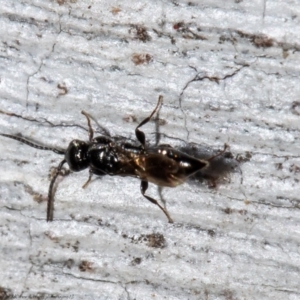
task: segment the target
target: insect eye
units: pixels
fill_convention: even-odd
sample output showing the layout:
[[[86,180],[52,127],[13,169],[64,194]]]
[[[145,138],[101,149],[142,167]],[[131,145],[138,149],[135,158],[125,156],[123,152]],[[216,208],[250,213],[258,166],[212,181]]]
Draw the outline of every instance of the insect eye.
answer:
[[[88,146],[86,142],[78,140],[73,140],[69,145],[66,152],[65,157],[66,160],[71,170],[76,172],[84,169],[88,167],[89,163],[88,152]]]

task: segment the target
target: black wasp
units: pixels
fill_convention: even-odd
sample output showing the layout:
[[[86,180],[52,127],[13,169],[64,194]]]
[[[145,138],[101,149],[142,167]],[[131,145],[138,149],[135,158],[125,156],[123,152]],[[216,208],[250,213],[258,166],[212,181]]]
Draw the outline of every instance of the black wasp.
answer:
[[[47,221],[52,221],[54,208],[53,189],[55,181],[59,174],[64,164],[67,163],[71,171],[77,172],[89,168],[90,175],[83,187],[86,187],[94,174],[100,176],[108,175],[113,176],[129,176],[137,178],[141,180],[140,190],[143,196],[162,210],[171,224],[173,221],[167,210],[154,199],[145,194],[149,182],[153,183],[161,187],[176,187],[184,182],[199,171],[209,167],[211,160],[225,152],[226,144],[222,152],[207,159],[198,159],[175,149],[168,145],[159,145],[152,147],[146,147],[145,134],[139,128],[149,122],[162,103],[163,97],[159,96],[158,102],[155,108],[150,115],[146,118],[136,127],[135,132],[136,137],[140,145],[138,146],[125,142],[103,136],[94,137],[94,132],[91,125],[90,116],[82,110],[82,113],[87,119],[89,131],[89,141],[72,140],[66,150],[61,150],[57,148],[39,145],[26,139],[14,135],[0,134],[5,137],[11,138],[35,148],[43,150],[50,150],[58,154],[64,155],[64,159],[59,164],[51,180],[49,187],[47,207]]]

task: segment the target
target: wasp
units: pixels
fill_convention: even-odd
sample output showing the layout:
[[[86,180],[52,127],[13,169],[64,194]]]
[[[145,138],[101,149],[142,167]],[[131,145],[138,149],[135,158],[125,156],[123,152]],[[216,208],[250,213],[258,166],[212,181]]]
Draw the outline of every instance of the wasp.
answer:
[[[13,139],[32,147],[42,150],[48,150],[64,156],[63,160],[59,164],[50,182],[48,193],[47,206],[47,221],[53,221],[54,201],[54,184],[63,167],[63,165],[67,163],[71,171],[76,172],[89,169],[89,177],[83,188],[87,186],[91,180],[93,175],[102,176],[106,175],[127,177],[128,176],[136,178],[140,180],[140,189],[141,193],[146,199],[160,208],[166,216],[169,222],[174,223],[166,208],[161,205],[156,199],[146,195],[148,184],[152,183],[160,187],[175,187],[185,182],[188,178],[209,167],[212,160],[225,152],[227,145],[225,144],[224,149],[219,153],[207,159],[199,159],[178,150],[168,145],[147,146],[145,134],[140,128],[149,122],[153,115],[157,112],[163,101],[163,96],[159,96],[157,104],[152,113],[139,124],[135,129],[135,135],[139,145],[137,145],[102,135],[94,138],[94,131],[91,125],[91,116],[82,110],[82,114],[87,118],[89,140],[85,141],[75,139],[70,142],[68,147],[64,150],[58,148],[41,145],[19,136],[7,134],[0,134],[5,137]]]

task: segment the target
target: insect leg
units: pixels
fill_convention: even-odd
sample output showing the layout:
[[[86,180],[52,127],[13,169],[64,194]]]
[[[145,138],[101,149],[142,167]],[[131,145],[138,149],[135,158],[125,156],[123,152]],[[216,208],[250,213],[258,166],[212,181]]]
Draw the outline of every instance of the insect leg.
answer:
[[[89,171],[89,177],[87,181],[86,181],[82,187],[83,189],[87,187],[90,182],[92,178],[93,173],[91,169]]]
[[[102,130],[102,133],[104,136],[111,137],[111,135],[109,131],[98,123],[98,121],[90,114],[84,111],[81,112],[81,113],[91,120],[93,120],[96,124],[98,127],[99,128]]]
[[[160,131],[159,116],[160,110],[158,110],[155,118],[155,146],[158,146],[160,142],[161,135]]]
[[[225,153],[226,149],[230,147],[225,143],[224,146],[223,150],[217,154],[213,156],[206,160],[210,161],[209,162],[216,158],[216,157],[220,156]]]
[[[155,108],[152,112],[149,117],[145,118],[136,128],[135,131],[136,137],[141,144],[143,149],[145,149],[145,135],[143,131],[139,130],[139,128],[148,122],[150,122],[149,121],[158,109],[162,102],[163,98],[163,97],[161,94],[158,99],[158,100],[157,104]]]
[[[162,195],[162,189],[164,189],[160,186],[157,187],[157,188],[160,199],[163,204],[163,205],[166,210],[166,202]]]
[[[166,209],[159,204],[156,200],[146,195],[145,194],[146,191],[148,187],[148,183],[149,182],[141,180],[141,185],[140,187],[142,195],[148,200],[159,207],[164,213],[168,219],[169,223],[173,223],[173,221]]]
[[[47,209],[47,221],[53,221],[54,200],[53,197],[53,188],[55,181],[59,174],[63,166],[66,162],[65,158],[63,161],[61,161],[55,172],[54,176],[53,176],[49,186],[48,196]]]
[[[82,188],[86,188],[89,184],[91,181],[93,175],[102,176],[107,175],[106,173],[100,170],[94,169],[95,168],[90,168],[89,171],[89,177],[88,179],[82,187]]]
[[[86,118],[88,123],[89,131],[89,141],[91,142],[93,138],[94,132],[92,128],[89,114],[84,111],[81,111],[81,112]]]

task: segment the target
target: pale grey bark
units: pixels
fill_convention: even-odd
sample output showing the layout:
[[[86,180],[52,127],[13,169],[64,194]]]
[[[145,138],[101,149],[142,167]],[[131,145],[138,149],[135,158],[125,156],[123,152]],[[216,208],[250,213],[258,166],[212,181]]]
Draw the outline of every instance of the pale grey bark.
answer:
[[[123,135],[134,139],[134,127],[153,110],[159,94],[165,96],[160,118],[166,121],[160,128],[161,142],[177,145],[184,141],[221,150],[224,143],[229,143],[232,154],[251,158],[241,166],[243,174],[233,173],[229,182],[210,190],[206,185],[185,184],[175,189],[163,189],[163,195],[175,224],[169,224],[161,211],[141,196],[138,180],[130,178],[104,177],[93,182],[84,191],[81,187],[88,177],[88,171],[69,175],[59,182],[55,198],[55,222],[45,222],[47,195],[51,168],[57,166],[62,157],[50,152],[40,151],[0,136],[0,231],[1,235],[0,280],[1,292],[19,297],[34,296],[46,299],[52,295],[81,299],[300,299],[299,215],[300,145],[300,53],[299,1],[58,1],[0,0],[1,53],[0,58],[0,132],[11,134],[19,133],[45,144],[65,148],[72,138],[87,139],[87,123],[80,110],[88,111],[113,135]],[[153,122],[143,127],[149,141],[155,141]],[[156,187],[151,186],[148,193],[157,198]]]

